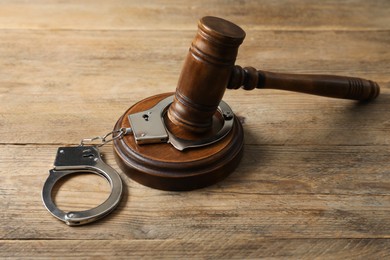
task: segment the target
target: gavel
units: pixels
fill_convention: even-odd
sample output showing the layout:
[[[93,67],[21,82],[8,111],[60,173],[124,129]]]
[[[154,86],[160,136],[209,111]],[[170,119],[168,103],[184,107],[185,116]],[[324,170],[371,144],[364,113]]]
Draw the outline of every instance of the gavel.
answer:
[[[259,89],[275,89],[292,91],[329,97],[356,100],[373,100],[379,95],[379,85],[372,81],[359,78],[328,75],[305,75],[276,73],[258,70],[252,67],[243,68],[234,64],[236,59],[238,48],[245,38],[245,32],[238,26],[226,20],[220,18],[207,16],[199,20],[198,31],[189,50],[178,83],[173,104],[169,108],[168,113],[169,119],[177,125],[191,131],[201,133],[206,131],[212,126],[212,118],[224,94],[226,88],[231,89],[237,89],[241,87],[246,90]]]
[[[114,150],[118,164],[126,174],[136,181],[150,187],[166,190],[189,190],[203,187],[216,183],[230,174],[238,165],[243,153],[244,136],[242,125],[228,105],[222,100],[225,90],[242,88],[248,90],[267,88],[299,92],[329,97],[367,101],[375,99],[379,93],[379,86],[375,82],[359,78],[328,75],[305,75],[276,73],[258,70],[251,67],[243,68],[235,64],[238,48],[245,38],[245,32],[238,26],[224,19],[207,16],[199,20],[197,32],[185,60],[174,95],[167,93],[157,95],[144,99],[130,107],[116,123],[114,131],[132,128],[133,135],[128,135],[114,140]]]

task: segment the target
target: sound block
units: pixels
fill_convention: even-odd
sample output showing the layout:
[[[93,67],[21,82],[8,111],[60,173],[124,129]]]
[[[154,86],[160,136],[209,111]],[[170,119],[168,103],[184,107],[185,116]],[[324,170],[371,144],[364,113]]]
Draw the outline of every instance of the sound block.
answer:
[[[243,145],[243,132],[242,125],[235,116],[232,130],[221,140],[215,143],[202,147],[192,148],[182,151],[175,149],[171,144],[165,143],[137,145],[132,134],[124,136],[123,138],[114,140],[114,152],[116,160],[121,169],[132,179],[144,185],[161,190],[180,191],[191,190],[211,185],[225,178],[235,169],[242,157]],[[174,93],[164,93],[144,99],[131,107],[120,117],[113,130],[130,127],[128,119],[128,115],[149,109],[165,98]],[[202,136],[184,132],[178,129],[165,117],[166,126],[170,131],[183,138],[202,138]],[[216,113],[213,123],[217,129],[220,125],[218,122],[219,112]],[[206,133],[202,135],[209,135],[213,133]]]

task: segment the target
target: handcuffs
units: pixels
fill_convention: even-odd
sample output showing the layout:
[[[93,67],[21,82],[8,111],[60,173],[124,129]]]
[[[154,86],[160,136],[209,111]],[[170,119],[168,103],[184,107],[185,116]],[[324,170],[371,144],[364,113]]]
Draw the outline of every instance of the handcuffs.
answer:
[[[76,226],[86,224],[97,220],[105,216],[114,210],[120,202],[123,190],[123,186],[122,181],[118,172],[103,161],[97,148],[115,139],[121,138],[128,134],[133,133],[135,142],[140,145],[154,143],[170,143],[177,149],[181,151],[190,148],[205,146],[217,142],[228,134],[233,127],[234,115],[231,109],[225,102],[221,101],[219,105],[218,110],[224,122],[221,128],[214,136],[198,140],[188,140],[180,138],[171,133],[166,127],[163,119],[169,106],[173,101],[173,96],[170,96],[158,102],[155,106],[148,110],[132,114],[127,117],[132,128],[122,128],[111,132],[101,137],[82,139],[80,145],[76,147],[59,147],[54,164],[54,168],[49,171],[49,177],[47,178],[42,190],[42,197],[43,203],[46,208],[52,215],[70,226]],[[79,173],[93,173],[104,177],[109,183],[111,187],[111,193],[107,199],[100,205],[89,210],[64,212],[57,207],[53,201],[52,196],[52,192],[55,185],[59,180],[69,175]],[[99,139],[101,143],[97,145],[85,145],[85,143],[90,143]]]
[[[117,207],[120,201],[123,189],[123,185],[119,174],[111,167],[103,162],[100,156],[99,150],[94,146],[80,146],[76,147],[59,147],[57,153],[53,169],[50,170],[49,175],[43,187],[42,194],[42,199],[45,206],[50,213],[55,217],[65,222],[67,225],[72,226],[81,225],[89,223],[104,217]],[[52,191],[56,183],[62,178],[74,173],[92,173],[97,174],[105,178],[109,183],[111,187],[111,193],[106,201],[100,205],[89,210],[65,212],[59,209],[52,200]]]

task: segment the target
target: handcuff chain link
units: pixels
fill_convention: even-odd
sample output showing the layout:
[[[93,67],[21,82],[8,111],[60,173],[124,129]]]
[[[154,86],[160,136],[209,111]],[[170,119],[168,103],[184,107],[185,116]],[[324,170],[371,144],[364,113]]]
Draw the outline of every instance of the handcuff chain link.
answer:
[[[121,128],[118,130],[114,130],[108,133],[103,136],[98,136],[91,138],[85,138],[80,141],[80,145],[78,146],[83,146],[87,143],[91,144],[92,142],[96,140],[100,140],[100,143],[95,145],[97,147],[101,147],[106,144],[117,139],[121,138],[126,135],[132,133],[132,129],[130,128]]]

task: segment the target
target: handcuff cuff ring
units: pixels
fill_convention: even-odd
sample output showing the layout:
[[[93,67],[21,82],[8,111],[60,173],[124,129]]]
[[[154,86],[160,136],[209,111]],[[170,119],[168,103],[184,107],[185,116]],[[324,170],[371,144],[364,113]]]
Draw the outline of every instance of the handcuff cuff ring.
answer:
[[[63,221],[70,226],[75,226],[89,223],[104,217],[117,207],[120,201],[123,189],[122,181],[118,173],[101,159],[99,151],[96,146],[78,146],[76,147],[59,147],[53,169],[50,170],[49,175],[43,187],[42,194],[42,200],[47,210],[55,217]],[[64,212],[57,207],[53,201],[52,196],[52,192],[55,185],[59,180],[66,176],[78,173],[93,173],[101,176],[107,180],[111,187],[111,193],[105,202],[94,208],[83,211],[76,211]]]

